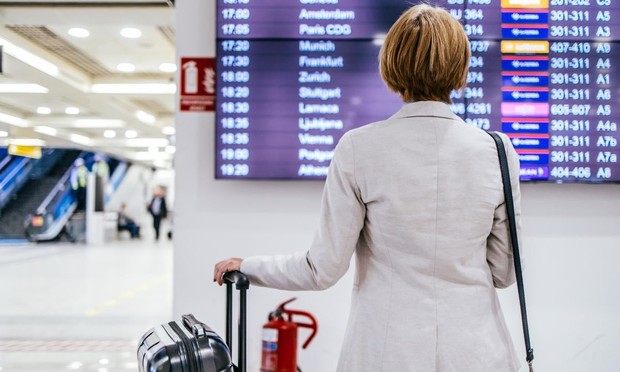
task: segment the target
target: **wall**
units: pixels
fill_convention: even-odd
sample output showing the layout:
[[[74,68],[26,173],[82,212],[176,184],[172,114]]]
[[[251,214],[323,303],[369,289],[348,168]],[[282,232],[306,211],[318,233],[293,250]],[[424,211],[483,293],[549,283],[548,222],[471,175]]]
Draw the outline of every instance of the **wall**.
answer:
[[[575,185],[529,184],[523,186],[524,236],[527,293],[537,370],[557,372],[598,371],[613,372],[620,363],[620,354],[616,351],[620,345],[620,271],[617,264],[620,260],[620,185]],[[214,116],[206,113],[177,113],[176,198],[175,214],[174,311],[176,317],[191,311],[223,335],[224,323],[224,290],[212,284],[212,268],[216,261],[232,256],[284,253],[308,249],[317,221],[322,182],[293,182],[214,181]],[[297,307],[313,312],[320,321],[319,335],[306,351],[301,352],[300,366],[307,372],[326,372],[334,370],[345,325],[352,277],[350,272],[336,286],[323,292],[290,293],[254,287],[249,291],[249,371],[258,371],[260,346],[260,328],[269,312],[281,301],[298,295]],[[184,0],[177,3],[177,48],[179,56],[214,56],[214,1]],[[520,345],[521,341],[516,290],[512,288],[499,293],[516,343]]]

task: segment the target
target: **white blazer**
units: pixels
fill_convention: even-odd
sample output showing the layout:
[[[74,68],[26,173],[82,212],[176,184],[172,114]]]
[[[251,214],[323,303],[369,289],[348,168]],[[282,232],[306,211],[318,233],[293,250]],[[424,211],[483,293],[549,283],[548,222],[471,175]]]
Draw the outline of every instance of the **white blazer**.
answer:
[[[417,102],[407,104],[391,118],[349,131],[340,140],[330,167],[324,190],[319,228],[309,251],[285,256],[250,257],[243,260],[241,270],[249,276],[252,284],[288,290],[321,290],[329,287],[346,273],[353,253],[356,257],[356,269],[349,320],[337,372],[413,371],[418,372],[516,372],[520,366],[494,289],[511,285],[515,279],[498,157],[494,141],[484,131],[466,124],[452,112],[447,104],[438,102]],[[517,220],[520,216],[519,162],[517,154],[507,137],[503,136],[509,159]]]

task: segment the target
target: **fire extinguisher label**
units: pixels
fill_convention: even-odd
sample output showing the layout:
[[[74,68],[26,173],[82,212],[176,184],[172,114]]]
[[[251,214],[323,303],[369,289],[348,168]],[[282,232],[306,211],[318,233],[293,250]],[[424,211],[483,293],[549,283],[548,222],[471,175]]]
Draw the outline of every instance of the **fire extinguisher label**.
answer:
[[[268,342],[277,342],[278,340],[278,329],[265,328],[264,327],[263,332],[262,340]]]
[[[274,329],[265,328],[264,330],[263,328],[262,344],[264,352],[265,351],[273,351],[277,350],[278,332],[278,330]]]

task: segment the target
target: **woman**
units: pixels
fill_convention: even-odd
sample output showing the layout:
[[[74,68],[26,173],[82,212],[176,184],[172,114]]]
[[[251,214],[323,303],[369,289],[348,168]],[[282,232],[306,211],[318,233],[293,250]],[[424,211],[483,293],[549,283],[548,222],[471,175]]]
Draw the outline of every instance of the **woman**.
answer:
[[[346,133],[338,144],[325,184],[319,230],[309,251],[286,256],[234,258],[218,263],[215,268],[215,280],[220,283],[224,272],[241,269],[255,285],[290,290],[321,290],[329,287],[347,272],[351,256],[356,254],[356,272],[348,327],[337,371],[343,372],[411,371],[474,372],[515,372],[520,367],[504,320],[495,289],[511,285],[515,279],[496,145],[488,134],[465,123],[452,113],[448,105],[450,92],[465,87],[470,56],[469,43],[461,25],[444,10],[426,5],[417,5],[405,12],[389,31],[380,55],[381,75],[388,87],[399,94],[405,103],[401,110],[387,120],[370,124]],[[504,135],[510,164],[517,219],[520,214],[519,167],[518,156]]]

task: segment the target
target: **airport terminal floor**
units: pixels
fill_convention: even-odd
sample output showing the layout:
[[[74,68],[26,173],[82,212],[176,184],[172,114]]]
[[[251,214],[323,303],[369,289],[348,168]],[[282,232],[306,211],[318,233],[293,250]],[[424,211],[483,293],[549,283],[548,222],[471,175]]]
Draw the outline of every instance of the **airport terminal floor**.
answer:
[[[56,372],[72,370],[106,372],[137,371],[137,364],[135,351],[139,336],[154,325],[170,319],[172,314],[172,243],[166,239],[155,242],[152,237],[131,240],[125,236],[118,240],[101,245],[73,244],[69,243],[53,244],[0,245],[0,283],[13,283],[0,286],[0,372]]]

